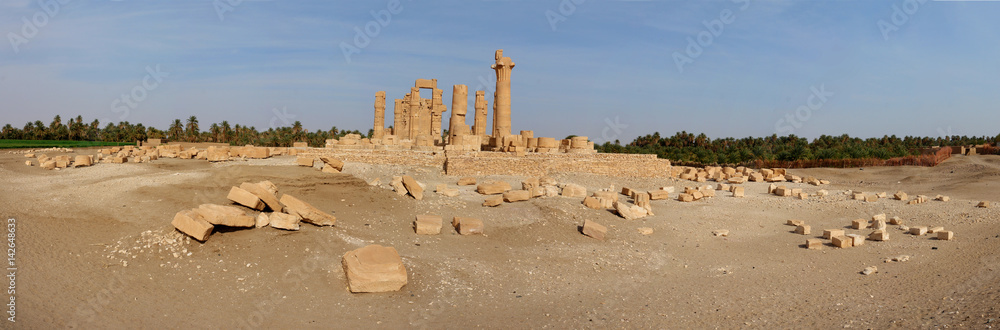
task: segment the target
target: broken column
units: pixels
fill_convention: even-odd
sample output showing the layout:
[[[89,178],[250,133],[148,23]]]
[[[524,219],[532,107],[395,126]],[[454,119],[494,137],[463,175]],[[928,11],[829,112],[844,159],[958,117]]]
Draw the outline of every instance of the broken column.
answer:
[[[495,51],[495,64],[491,66],[495,71],[497,80],[496,85],[494,104],[493,132],[492,134],[494,138],[498,139],[511,134],[511,106],[510,83],[510,75],[515,63],[508,57],[503,57],[503,49]]]
[[[386,96],[385,91],[378,91],[376,94],[376,98],[374,106],[375,109],[373,134],[373,138],[380,139],[384,136],[385,118],[385,102]]]
[[[474,122],[473,130],[472,134],[483,136],[487,135],[487,119],[488,117],[487,102],[485,98],[485,91],[477,91],[476,93],[474,107],[475,107]]]
[[[449,143],[454,143],[456,135],[465,135],[469,134],[466,122],[468,91],[468,87],[465,85],[453,85],[452,112],[449,124]]]
[[[443,90],[434,88],[432,96],[432,101],[430,109],[430,133],[434,140],[439,142],[442,137],[442,125],[443,113],[447,111],[443,103]]]
[[[405,110],[406,108],[403,103],[403,100],[399,99],[394,99],[394,118],[392,134],[396,136],[401,138],[405,138],[405,136],[408,132],[408,128],[406,122],[408,119],[408,115]]]
[[[420,115],[421,111],[420,106],[421,105],[420,98],[420,89],[416,87],[412,87],[408,99],[408,111],[409,115],[408,126],[408,132],[406,135],[408,139],[415,139],[419,132]]]

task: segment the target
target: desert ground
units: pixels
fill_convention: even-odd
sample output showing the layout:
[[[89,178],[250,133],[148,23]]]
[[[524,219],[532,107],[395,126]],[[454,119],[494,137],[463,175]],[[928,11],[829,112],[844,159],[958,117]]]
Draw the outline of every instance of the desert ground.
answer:
[[[436,183],[454,185],[459,178],[445,175],[441,169],[347,163],[342,174],[330,174],[295,165],[294,156],[220,163],[164,158],[151,163],[104,164],[53,171],[24,165],[24,155],[1,152],[0,161],[0,213],[16,223],[16,323],[4,322],[4,328],[689,328],[906,328],[951,327],[990,328],[1000,324],[1000,193],[1000,156],[957,156],[936,167],[900,167],[788,170],[793,174],[831,180],[831,185],[786,184],[810,193],[826,188],[831,195],[804,200],[767,194],[767,183],[746,182],[746,198],[735,198],[725,193],[688,204],[672,199],[652,201],[654,216],[628,221],[612,212],[585,208],[579,198],[549,197],[487,208],[473,186],[461,186],[457,198],[432,193]],[[206,203],[230,204],[226,197],[230,186],[265,180],[337,217],[335,227],[302,226],[300,232],[266,228],[217,231],[203,244],[176,231],[170,223],[175,213]],[[344,253],[371,243],[395,247],[403,258],[410,280],[399,292],[355,294],[348,291],[341,259]],[[956,233],[953,241],[910,235],[890,224],[890,240],[844,249],[828,245],[817,251],[804,248],[804,242],[831,228],[864,235],[871,230],[850,230],[851,220],[879,214],[902,217],[908,225],[942,226]],[[549,175],[561,183],[583,184],[589,192],[608,187],[648,190],[709,184],[667,178],[639,179],[558,173]],[[448,226],[437,236],[416,236],[411,225],[417,214],[440,214],[448,224],[453,216],[477,217],[485,222],[485,235],[461,236]],[[874,202],[852,200],[847,190],[951,196],[949,202],[933,201],[915,205],[887,198]],[[408,174],[429,187],[423,200],[398,195],[388,187],[392,176]],[[606,241],[583,236],[578,228],[588,218],[609,227]],[[813,226],[812,235],[797,235],[785,221],[798,218]],[[478,180],[503,180],[518,188],[523,177],[482,175]],[[884,262],[888,257],[909,256],[906,262]],[[863,276],[862,269],[875,265],[879,272]],[[979,201],[992,201],[993,208],[976,208]],[[719,229],[730,230],[727,237],[712,235]],[[640,227],[654,228],[651,235],[640,234]],[[378,177],[382,185],[367,184]]]

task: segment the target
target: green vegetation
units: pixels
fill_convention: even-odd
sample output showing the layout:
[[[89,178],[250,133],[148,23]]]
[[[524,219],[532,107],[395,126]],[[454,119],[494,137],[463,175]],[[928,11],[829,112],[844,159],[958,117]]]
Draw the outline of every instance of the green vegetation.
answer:
[[[781,137],[774,135],[762,138],[731,138],[711,139],[703,134],[696,135],[685,132],[680,132],[671,137],[660,137],[659,132],[637,138],[632,142],[623,146],[616,142],[596,146],[599,152],[616,153],[654,154],[679,164],[692,165],[748,165],[758,160],[775,161],[865,159],[887,159],[920,154],[922,149],[934,146],[947,146],[974,145],[1000,142],[1000,134],[996,138],[956,136],[936,138],[907,136],[903,138],[892,136],[865,139],[853,138],[847,135],[835,136],[822,136],[812,141],[792,135]]]
[[[65,141],[49,140],[26,140],[4,139],[0,139],[0,149],[25,148],[48,148],[52,147],[71,148],[85,147],[102,146],[111,146],[132,145],[135,143],[106,142],[84,141]]]
[[[326,139],[339,138],[347,134],[357,134],[370,137],[373,133],[371,129],[366,136],[359,131],[339,130],[335,125],[328,131],[318,130],[314,133],[304,129],[298,120],[290,127],[271,128],[265,131],[258,131],[255,127],[238,125],[232,126],[226,121],[211,124],[208,131],[201,131],[197,118],[193,115],[184,122],[177,118],[166,131],[138,124],[132,124],[126,121],[115,124],[108,123],[102,129],[98,119],[86,124],[80,115],[64,124],[61,117],[57,115],[47,127],[42,121],[29,122],[19,129],[7,123],[0,133],[0,139],[11,142],[0,142],[0,148],[26,148],[60,146],[84,146],[76,143],[103,143],[91,145],[114,145],[133,144],[137,141],[153,138],[179,142],[217,142],[240,146],[250,144],[258,146],[283,147],[291,147],[294,142],[307,142],[314,147],[324,147]]]

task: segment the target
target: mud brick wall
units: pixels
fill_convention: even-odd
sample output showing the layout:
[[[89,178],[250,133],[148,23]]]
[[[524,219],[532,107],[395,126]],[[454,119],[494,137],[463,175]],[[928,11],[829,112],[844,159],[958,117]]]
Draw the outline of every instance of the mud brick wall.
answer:
[[[671,166],[669,160],[659,159],[654,155],[620,154],[603,154],[529,153],[519,156],[510,153],[492,152],[456,152],[448,151],[445,170],[448,175],[464,176],[469,175],[489,175],[493,174],[508,175],[538,176],[556,173],[586,173],[617,177],[669,177]]]

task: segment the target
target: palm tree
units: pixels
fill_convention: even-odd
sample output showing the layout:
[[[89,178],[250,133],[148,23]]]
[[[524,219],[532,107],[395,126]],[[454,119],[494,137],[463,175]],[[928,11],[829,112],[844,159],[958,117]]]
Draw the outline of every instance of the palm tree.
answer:
[[[210,127],[210,135],[211,133],[212,142],[219,142],[220,140],[220,136],[221,130],[219,125],[215,123],[212,123]]]
[[[169,141],[180,141],[183,134],[183,125],[180,119],[175,119],[169,129]]]
[[[193,115],[187,119],[186,134],[188,137],[190,142],[197,142],[197,138],[199,134],[199,129],[197,117]]]

